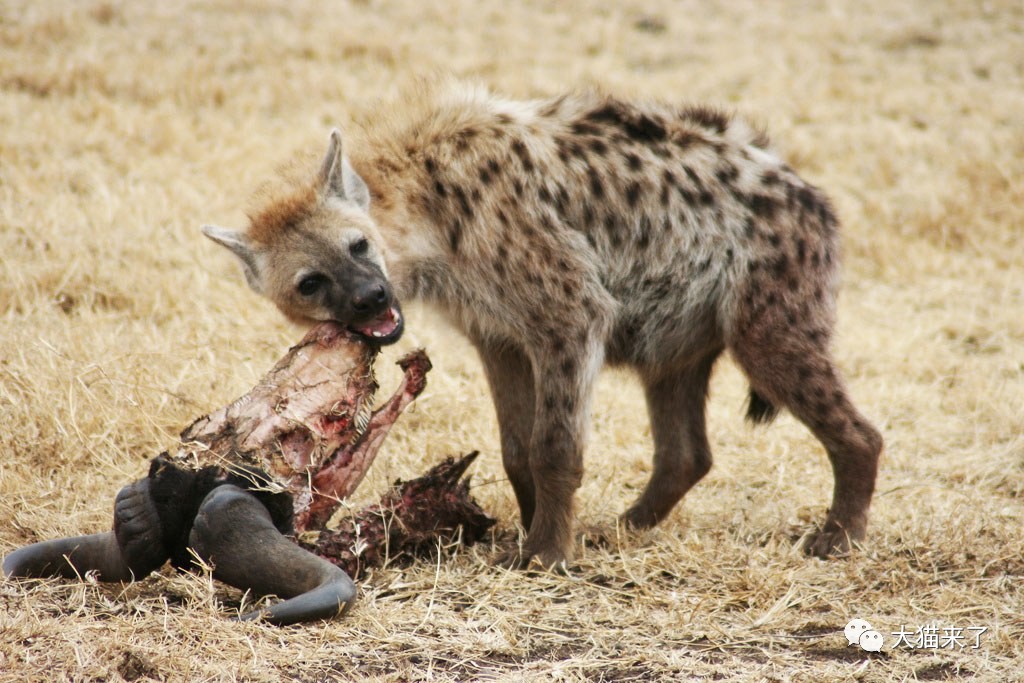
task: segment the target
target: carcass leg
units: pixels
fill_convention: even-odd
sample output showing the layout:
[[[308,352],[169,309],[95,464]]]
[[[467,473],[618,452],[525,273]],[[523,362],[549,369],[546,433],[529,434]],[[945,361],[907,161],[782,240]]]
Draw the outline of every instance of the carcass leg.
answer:
[[[331,563],[299,547],[275,527],[267,510],[255,497],[235,486],[225,485],[217,488],[205,498],[195,519],[189,540],[191,546],[202,560],[212,565],[214,578],[243,590],[250,590],[259,595],[277,595],[285,600],[268,608],[242,614],[241,620],[261,619],[280,625],[330,618],[343,614],[354,602],[356,591],[355,585],[346,573]]]
[[[160,521],[149,493],[149,479],[143,479],[123,487],[115,498],[113,530],[104,533],[50,540],[23,547],[4,557],[2,565],[3,576],[13,578],[47,578],[52,577],[75,578],[91,571],[96,572],[99,580],[109,582],[141,579],[162,565],[169,556],[163,545]]]

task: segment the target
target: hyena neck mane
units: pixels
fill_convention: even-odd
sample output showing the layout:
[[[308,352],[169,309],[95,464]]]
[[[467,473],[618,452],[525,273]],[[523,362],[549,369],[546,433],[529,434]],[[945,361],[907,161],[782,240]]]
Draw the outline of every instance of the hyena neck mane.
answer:
[[[523,117],[530,105],[498,99],[483,88],[447,80],[415,91],[362,128],[360,139],[353,143],[351,164],[368,186],[371,198],[369,213],[379,231],[391,280],[401,297],[435,300],[449,296],[453,283],[448,282],[453,255],[463,239],[473,239],[471,225],[498,202],[514,200],[494,195],[500,170],[501,144],[507,146],[517,120]]]

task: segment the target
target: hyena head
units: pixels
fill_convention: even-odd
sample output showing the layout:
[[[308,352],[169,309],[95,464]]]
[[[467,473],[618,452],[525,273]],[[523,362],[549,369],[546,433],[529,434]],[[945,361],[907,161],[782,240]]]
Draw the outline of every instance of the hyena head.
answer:
[[[403,319],[388,278],[379,232],[369,215],[370,195],[366,184],[352,168],[343,152],[340,131],[333,130],[327,153],[313,182],[271,202],[260,211],[251,216],[248,231],[239,231],[212,226],[203,226],[204,234],[233,252],[241,261],[247,281],[252,289],[272,300],[286,316],[299,323],[333,320],[362,335],[376,345],[396,342],[403,331]]]

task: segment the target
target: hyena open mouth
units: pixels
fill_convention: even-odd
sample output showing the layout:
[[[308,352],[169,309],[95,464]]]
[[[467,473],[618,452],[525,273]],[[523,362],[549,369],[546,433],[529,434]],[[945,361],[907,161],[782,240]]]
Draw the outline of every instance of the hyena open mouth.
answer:
[[[397,342],[404,330],[404,320],[398,304],[393,304],[381,315],[369,321],[356,324],[350,324],[347,329],[361,336],[374,345],[385,345]]]

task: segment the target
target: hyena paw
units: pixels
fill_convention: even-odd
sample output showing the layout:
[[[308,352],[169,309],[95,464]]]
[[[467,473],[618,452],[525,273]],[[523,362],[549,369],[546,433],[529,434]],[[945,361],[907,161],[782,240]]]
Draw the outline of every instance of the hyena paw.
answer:
[[[564,553],[557,553],[531,552],[525,547],[521,547],[499,554],[494,563],[495,566],[513,570],[539,570],[563,574],[568,573],[568,568],[571,558]]]
[[[828,521],[823,529],[818,529],[808,534],[805,538],[802,545],[803,551],[809,555],[824,559],[831,557],[837,558],[849,555],[851,549],[865,537],[865,530],[863,526],[852,526],[844,527],[833,521]]]
[[[629,508],[621,517],[622,521],[628,529],[641,530],[648,529],[655,526],[659,522],[660,518],[645,505],[637,504]]]
[[[163,531],[156,508],[150,495],[149,479],[141,479],[122,488],[116,496],[114,510],[114,533],[126,565],[139,577],[159,568],[168,558],[162,538]]]

